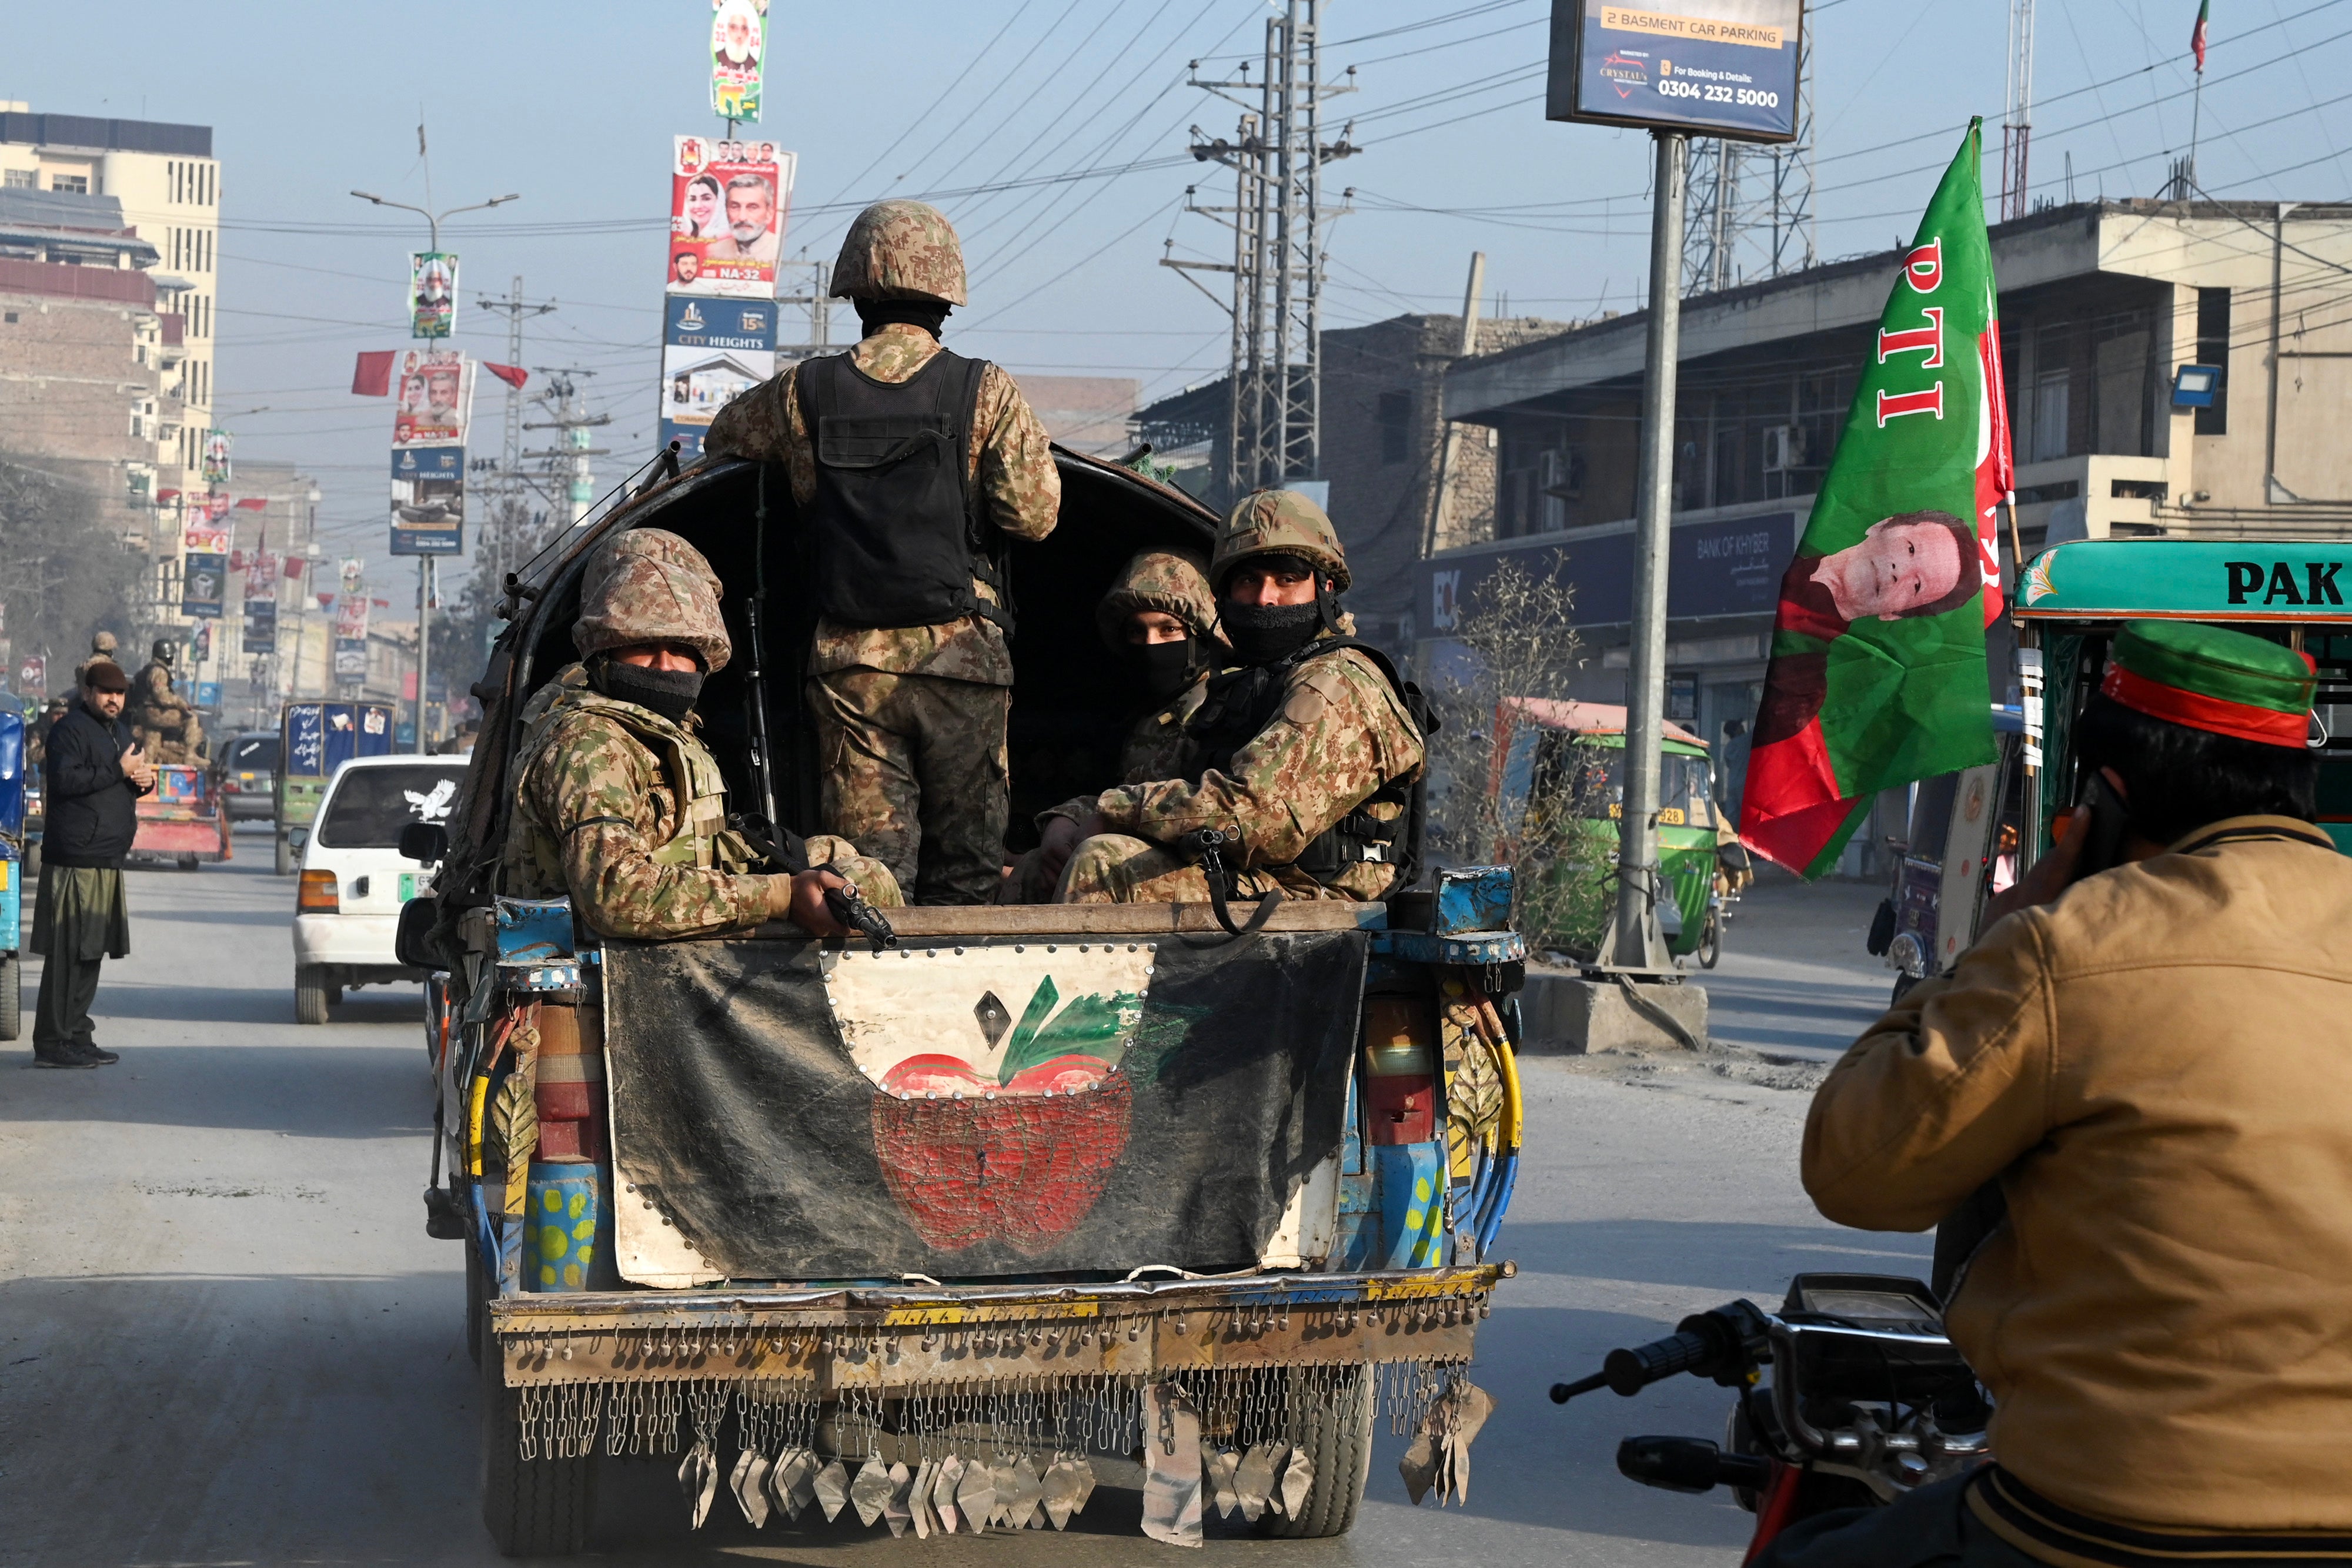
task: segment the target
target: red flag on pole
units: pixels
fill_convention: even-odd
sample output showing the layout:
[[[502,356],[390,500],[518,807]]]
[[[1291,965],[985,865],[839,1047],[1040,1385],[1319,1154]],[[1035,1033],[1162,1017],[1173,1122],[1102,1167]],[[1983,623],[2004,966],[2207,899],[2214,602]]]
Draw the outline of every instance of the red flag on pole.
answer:
[[[396,350],[359,352],[357,356],[352,391],[354,395],[384,396],[389,394],[392,371]]]
[[[520,367],[482,361],[482,368],[517,390],[522,389],[528,378],[528,371]]]
[[[2205,68],[2208,48],[2210,0],[2200,0],[2200,8],[2192,31],[2191,47],[2195,60],[2195,71],[2200,75]]]
[[[247,497],[236,499],[235,506],[239,508],[261,510],[266,509],[268,503],[266,497]]]

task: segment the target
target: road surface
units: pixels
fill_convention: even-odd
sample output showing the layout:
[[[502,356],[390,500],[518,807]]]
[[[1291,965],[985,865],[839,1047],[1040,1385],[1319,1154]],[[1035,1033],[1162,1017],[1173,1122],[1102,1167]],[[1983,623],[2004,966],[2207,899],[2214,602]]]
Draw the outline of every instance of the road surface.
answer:
[[[478,1521],[475,1375],[461,1342],[461,1253],[422,1230],[431,1108],[415,987],[356,990],[324,1029],[292,1022],[289,881],[268,874],[265,839],[242,834],[231,865],[130,873],[134,956],[107,967],[97,1037],[123,1061],[100,1071],[24,1071],[21,1045],[0,1073],[0,1548],[3,1564],[484,1563],[499,1561]],[[1748,1521],[1727,1499],[1650,1492],[1615,1476],[1614,1443],[1632,1432],[1717,1433],[1722,1392],[1687,1378],[1631,1403],[1599,1395],[1559,1410],[1543,1397],[1549,1382],[1735,1293],[1772,1301],[1797,1270],[1927,1270],[1926,1239],[1843,1233],[1811,1213],[1794,1175],[1810,1062],[1867,1019],[1885,980],[1859,949],[1874,891],[1780,885],[1750,900],[1717,977],[1717,1031],[1796,1062],[1730,1065],[1539,1057],[1526,1062],[1529,1155],[1502,1247],[1521,1272],[1498,1292],[1474,1376],[1499,1403],[1476,1448],[1467,1509],[1409,1508],[1394,1469],[1400,1440],[1383,1437],[1364,1515],[1351,1537],[1307,1544],[1213,1538],[1208,1556],[1242,1563],[1730,1566]],[[706,1530],[689,1537],[676,1485],[656,1464],[608,1463],[592,1557],[611,1563],[1114,1563],[1167,1560],[1170,1552],[1139,1537],[1135,1493],[1105,1489],[1067,1536],[898,1542],[853,1521],[751,1530],[722,1497]]]

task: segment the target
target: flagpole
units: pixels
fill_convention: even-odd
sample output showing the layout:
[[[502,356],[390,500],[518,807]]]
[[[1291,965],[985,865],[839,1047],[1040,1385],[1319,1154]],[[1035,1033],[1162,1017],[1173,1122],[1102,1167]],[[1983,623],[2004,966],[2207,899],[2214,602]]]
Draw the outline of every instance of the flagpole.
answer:
[[[2201,120],[2202,67],[2200,63],[2196,73],[2192,92],[2192,134],[2183,180],[2182,200],[2188,200],[2198,188],[2196,181],[2196,160]]]
[[[1649,298],[1636,509],[1637,568],[1633,604],[1613,966],[1625,969],[1655,970],[1668,967],[1660,939],[1655,901],[1664,894],[1658,873],[1657,828],[1660,795],[1668,573],[1682,260],[1686,205],[1687,137],[1679,131],[1654,131],[1656,154]]]

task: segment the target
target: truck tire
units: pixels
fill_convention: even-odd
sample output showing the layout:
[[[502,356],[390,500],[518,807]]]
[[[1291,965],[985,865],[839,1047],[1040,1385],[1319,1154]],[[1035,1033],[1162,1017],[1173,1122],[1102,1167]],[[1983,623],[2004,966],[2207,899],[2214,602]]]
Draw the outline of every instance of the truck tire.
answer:
[[[1300,1399],[1310,1413],[1301,1444],[1314,1466],[1314,1482],[1296,1518],[1267,1511],[1257,1525],[1262,1534],[1287,1539],[1327,1539],[1346,1534],[1353,1526],[1368,1483],[1373,1446],[1374,1382],[1370,1367],[1359,1366],[1340,1384],[1339,1395],[1328,1401]]]
[[[26,847],[22,862],[23,875],[28,879],[37,876],[40,873],[42,862],[41,844],[37,841]]]
[[[331,995],[339,988],[330,986],[325,967],[321,966],[298,966],[295,979],[295,1009],[298,1024],[322,1025],[329,1021],[328,1010]]]
[[[276,875],[284,876],[292,874],[295,869],[295,859],[289,835],[281,830],[274,832],[275,851],[274,871]]]
[[[21,959],[16,954],[0,955],[0,1041],[14,1041],[21,1037]]]
[[[177,862],[178,869],[184,871],[196,871],[201,863],[199,855],[194,852],[180,853]]]
[[[595,1457],[522,1459],[520,1456],[520,1394],[503,1385],[499,1358],[490,1345],[487,1320],[477,1349],[481,1366],[482,1510],[484,1521],[501,1554],[510,1557],[572,1556],[582,1552],[594,1514]]]

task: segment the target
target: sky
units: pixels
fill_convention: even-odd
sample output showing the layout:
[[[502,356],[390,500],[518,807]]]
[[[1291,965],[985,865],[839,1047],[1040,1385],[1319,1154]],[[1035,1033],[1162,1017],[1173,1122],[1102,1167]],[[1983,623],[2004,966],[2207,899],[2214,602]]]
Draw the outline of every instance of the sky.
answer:
[[[224,171],[215,407],[245,457],[298,461],[321,481],[321,536],[331,554],[383,555],[390,403],[348,393],[355,351],[402,346],[406,252],[425,246],[424,221],[365,205],[351,191],[448,208],[518,192],[520,203],[451,220],[443,237],[464,259],[459,348],[505,360],[504,320],[473,303],[522,277],[525,298],[559,306],[526,327],[525,365],[583,370],[590,404],[610,412],[599,488],[653,454],[670,137],[721,130],[708,110],[708,0],[449,7],[127,4],[110,7],[111,48],[91,50],[86,16],[57,4],[14,8],[0,92],[37,110],[209,124]],[[973,302],[949,321],[949,344],[1025,373],[1135,376],[1149,400],[1223,372],[1228,319],[1161,257],[1225,258],[1227,234],[1185,203],[1230,201],[1231,176],[1186,154],[1191,131],[1231,136],[1237,110],[1186,80],[1226,76],[1262,51],[1270,0],[903,0],[845,6],[773,0],[765,116],[756,131],[800,155],[785,253],[829,259],[858,206],[888,194],[937,200],[966,240]],[[1487,310],[1572,319],[1636,305],[1647,256],[1649,144],[1641,132],[1545,122],[1540,93],[1549,0],[1323,0],[1324,78],[1347,84],[1324,112],[1361,151],[1326,170],[1327,199],[1352,208],[1329,227],[1327,328],[1459,307],[1470,252],[1487,253]],[[1988,120],[1986,183],[1995,189],[2006,76],[2007,0],[1822,0],[1807,7],[1815,51],[1817,253],[1825,260],[1884,249],[1908,234],[1972,113]],[[2040,0],[2032,172],[2034,197],[2154,195],[2191,134],[2190,0]],[[2220,198],[2321,202],[2352,195],[2352,0],[2216,0],[2200,125],[2199,183]],[[478,454],[498,442],[504,389],[486,377],[475,408]]]

